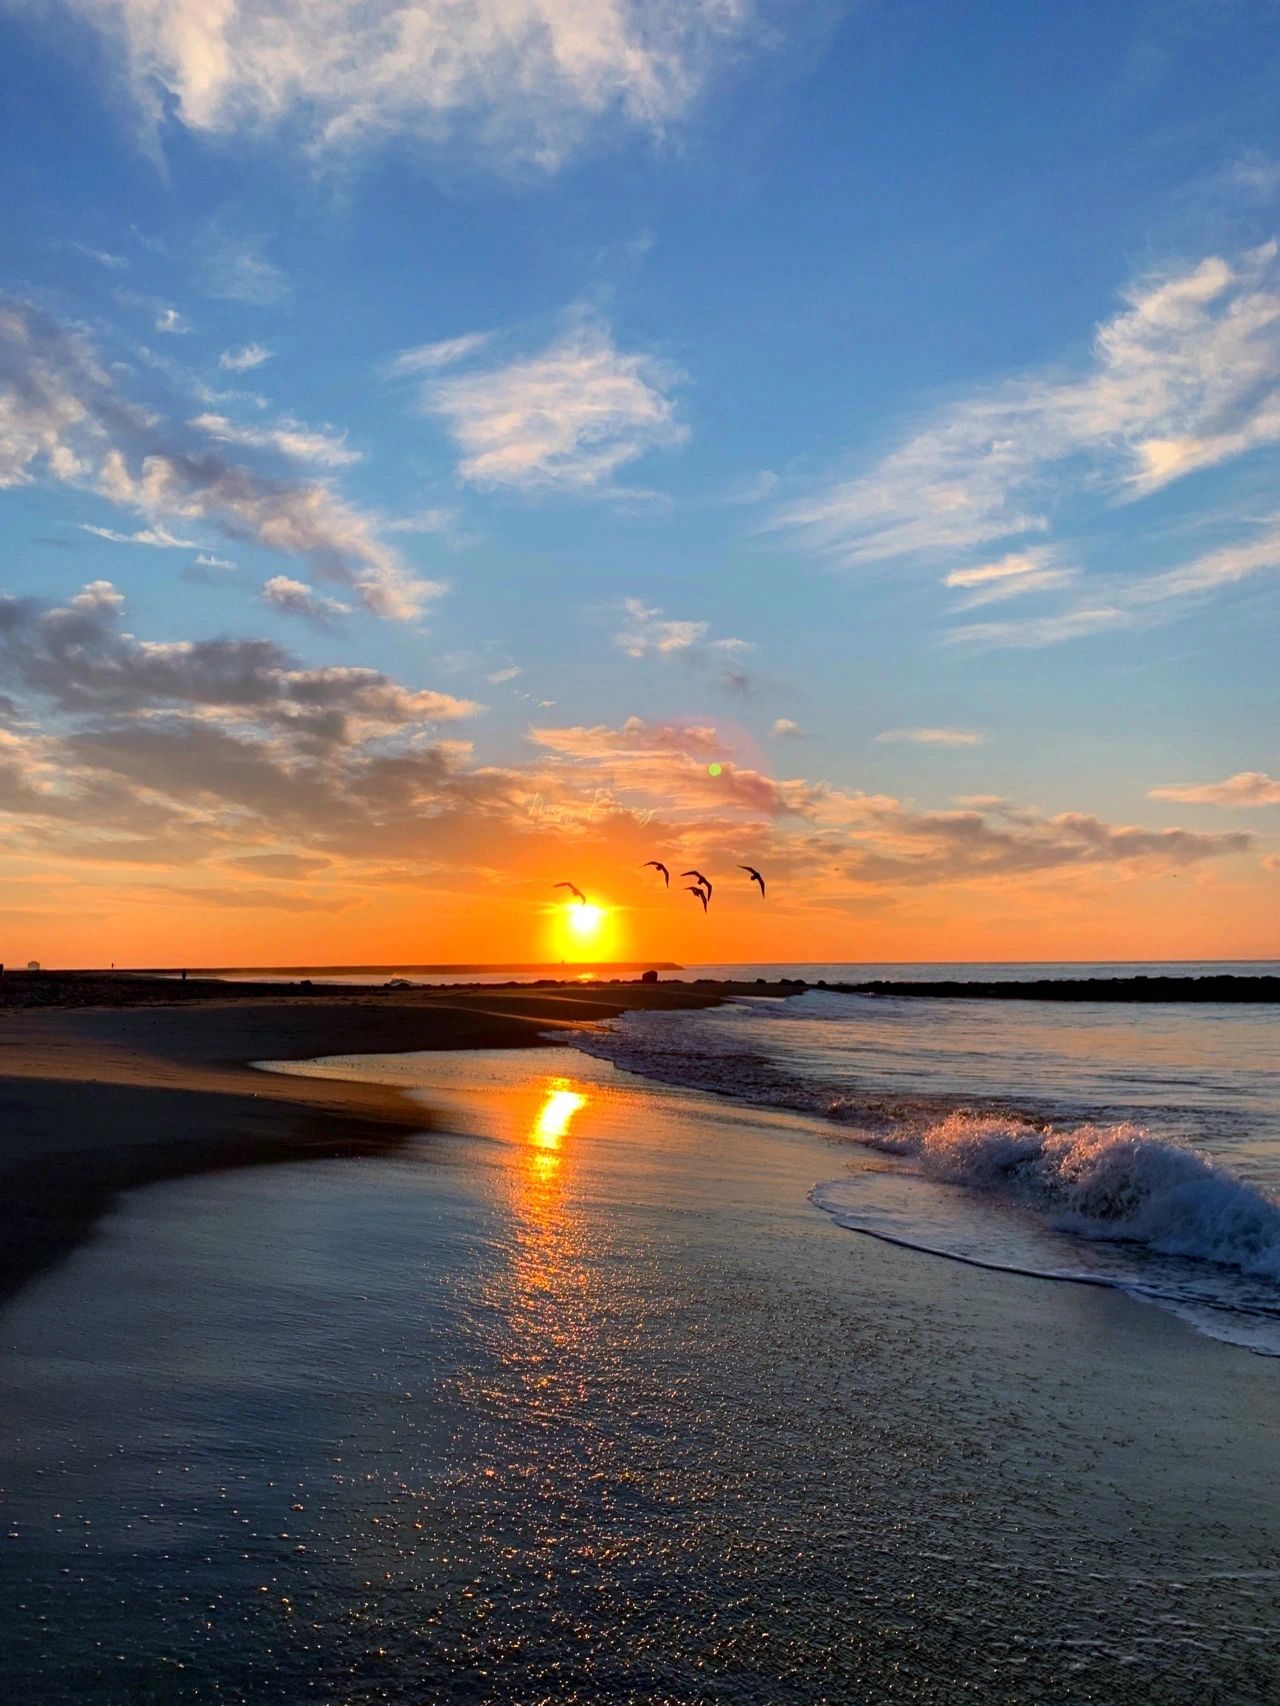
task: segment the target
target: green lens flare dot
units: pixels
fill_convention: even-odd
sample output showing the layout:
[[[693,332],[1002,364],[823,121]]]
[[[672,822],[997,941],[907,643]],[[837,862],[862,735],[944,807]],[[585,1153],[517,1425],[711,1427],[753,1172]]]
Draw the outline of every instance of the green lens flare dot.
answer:
[[[712,778],[719,777],[722,773],[722,765],[717,762],[713,762],[708,765],[708,773]]]

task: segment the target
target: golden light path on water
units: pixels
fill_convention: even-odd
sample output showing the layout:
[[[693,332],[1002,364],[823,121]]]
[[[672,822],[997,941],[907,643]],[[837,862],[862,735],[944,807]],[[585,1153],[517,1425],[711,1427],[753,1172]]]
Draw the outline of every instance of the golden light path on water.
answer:
[[[587,1095],[571,1088],[568,1079],[556,1078],[549,1081],[544,1098],[530,1129],[528,1140],[534,1151],[531,1169],[536,1179],[544,1180],[555,1174],[561,1159],[561,1148],[575,1115],[588,1104]]]

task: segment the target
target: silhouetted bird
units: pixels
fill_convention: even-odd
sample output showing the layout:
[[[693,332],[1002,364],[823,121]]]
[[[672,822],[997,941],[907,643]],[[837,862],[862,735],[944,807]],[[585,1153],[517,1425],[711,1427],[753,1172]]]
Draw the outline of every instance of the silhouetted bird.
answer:
[[[694,885],[686,885],[686,891],[695,894],[701,902],[705,913],[707,909],[708,903],[710,897],[701,887]]]
[[[752,867],[745,865],[740,865],[739,868],[747,872],[751,880],[758,884],[763,898],[765,895],[765,882],[760,872]]]
[[[682,876],[694,876],[701,885],[705,888],[708,901],[713,893],[713,886],[710,880],[696,870],[689,870],[681,873]]]
[[[554,884],[554,888],[564,888],[570,890],[580,904],[586,904],[586,897],[573,883],[565,881]]]
[[[669,887],[669,872],[667,866],[656,860],[645,861],[641,868],[645,868],[652,867],[662,874],[664,880],[664,884]]]

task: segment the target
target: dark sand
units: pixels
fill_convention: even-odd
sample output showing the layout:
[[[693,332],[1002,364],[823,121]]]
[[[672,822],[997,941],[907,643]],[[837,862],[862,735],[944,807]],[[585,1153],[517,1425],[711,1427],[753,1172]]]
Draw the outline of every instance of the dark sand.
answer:
[[[432,1126],[431,1114],[393,1089],[378,1085],[266,1075],[249,1064],[258,1060],[305,1060],[324,1055],[539,1046],[545,1033],[595,1024],[631,1008],[703,1008],[739,993],[794,993],[789,989],[751,985],[626,984],[545,988],[478,986],[440,990],[299,989],[190,980],[185,984],[116,976],[43,973],[0,980],[0,1301],[88,1237],[119,1191],[217,1169],[390,1149]]]

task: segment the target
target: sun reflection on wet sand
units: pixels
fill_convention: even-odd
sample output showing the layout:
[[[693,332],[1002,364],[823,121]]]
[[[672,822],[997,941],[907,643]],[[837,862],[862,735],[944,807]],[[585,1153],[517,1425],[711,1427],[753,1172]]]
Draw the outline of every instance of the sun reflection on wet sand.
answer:
[[[586,1095],[571,1088],[568,1078],[558,1077],[548,1081],[543,1098],[528,1134],[528,1142],[533,1150],[531,1171],[536,1182],[547,1182],[555,1175],[562,1159],[562,1146],[575,1116],[589,1102]]]

